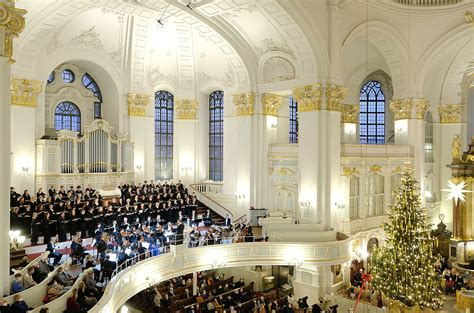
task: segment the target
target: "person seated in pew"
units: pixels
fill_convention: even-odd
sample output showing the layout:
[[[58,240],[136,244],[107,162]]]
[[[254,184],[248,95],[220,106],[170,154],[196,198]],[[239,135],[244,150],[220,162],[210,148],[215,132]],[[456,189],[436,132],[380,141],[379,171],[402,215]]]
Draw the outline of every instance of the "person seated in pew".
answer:
[[[52,279],[47,285],[47,291],[43,301],[45,303],[47,303],[56,299],[68,291],[54,279]]]
[[[30,309],[29,307],[20,294],[18,294],[14,296],[14,301],[12,305],[11,304],[10,312],[13,313],[27,313]]]
[[[12,283],[12,291],[13,293],[17,293],[22,291],[25,289],[23,283],[23,278],[21,273],[17,273],[14,275],[14,279]]]
[[[68,298],[67,303],[67,307],[66,311],[63,312],[66,313],[80,313],[87,312],[87,310],[86,309],[81,307],[81,306],[77,301],[78,295],[78,291],[75,287],[71,292],[71,296]]]
[[[27,271],[27,272],[23,277],[23,284],[25,289],[27,289],[36,285],[38,284],[34,281],[33,277],[35,269],[33,266],[30,266]]]
[[[61,284],[62,286],[69,287],[73,285],[75,281],[75,278],[67,272],[63,266],[60,266],[57,273],[56,278],[56,279],[60,285]]]
[[[78,296],[76,300],[80,304],[82,308],[89,309],[93,307],[98,301],[92,294],[87,291],[85,283],[81,281],[78,286]]]
[[[8,313],[12,312],[10,310],[10,306],[8,302],[4,299],[0,299],[0,313]]]

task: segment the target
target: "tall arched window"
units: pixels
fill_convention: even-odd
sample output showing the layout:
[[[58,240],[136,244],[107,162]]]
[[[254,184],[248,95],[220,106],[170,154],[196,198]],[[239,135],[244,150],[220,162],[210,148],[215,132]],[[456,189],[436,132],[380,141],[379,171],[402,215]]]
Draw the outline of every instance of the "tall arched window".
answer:
[[[159,91],[155,93],[155,178],[158,180],[168,180],[173,178],[173,115],[174,99],[172,94],[166,91]]]
[[[82,79],[82,83],[84,87],[92,91],[97,98],[99,100],[94,103],[94,118],[96,119],[100,119],[101,117],[101,113],[102,97],[101,92],[98,86],[98,85],[91,76],[87,73],[83,75]]]
[[[360,143],[365,144],[385,144],[385,96],[381,88],[381,84],[378,81],[372,80],[366,83],[362,88],[360,94]]]
[[[297,102],[291,95],[289,98],[289,143],[298,143],[298,109]]]
[[[77,132],[80,132],[81,128],[81,114],[79,108],[72,102],[65,101],[58,104],[55,110],[55,130],[69,130]]]
[[[216,181],[223,181],[223,149],[224,121],[223,117],[224,103],[224,95],[223,91],[215,91],[209,95],[209,179]]]
[[[433,156],[433,121],[431,113],[429,111],[426,113],[425,120],[426,121],[425,128],[425,139],[424,143],[425,157],[425,162],[432,162],[434,161]]]

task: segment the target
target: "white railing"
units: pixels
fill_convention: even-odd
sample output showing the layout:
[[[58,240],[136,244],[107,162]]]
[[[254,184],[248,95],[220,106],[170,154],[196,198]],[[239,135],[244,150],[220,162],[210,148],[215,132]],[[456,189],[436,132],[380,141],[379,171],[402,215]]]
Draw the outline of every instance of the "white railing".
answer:
[[[440,6],[456,4],[462,2],[462,0],[392,0],[396,3],[405,5],[416,6],[426,6],[430,7],[435,6]]]
[[[258,265],[295,265],[305,263],[316,265],[336,265],[350,261],[350,247],[351,239],[346,236],[343,240],[327,242],[301,243],[266,242],[253,242],[216,245],[194,248],[188,248],[184,245],[172,246],[171,252],[141,261],[117,274],[109,283],[100,301],[88,312],[103,313],[116,312],[130,298],[141,291],[164,280],[189,273],[217,268]]]
[[[222,193],[222,184],[206,183],[202,184],[191,184],[189,187],[194,191],[198,201],[211,209],[211,210],[224,217],[228,215],[232,218],[234,218],[233,214],[227,209],[223,206],[212,199],[206,193]]]

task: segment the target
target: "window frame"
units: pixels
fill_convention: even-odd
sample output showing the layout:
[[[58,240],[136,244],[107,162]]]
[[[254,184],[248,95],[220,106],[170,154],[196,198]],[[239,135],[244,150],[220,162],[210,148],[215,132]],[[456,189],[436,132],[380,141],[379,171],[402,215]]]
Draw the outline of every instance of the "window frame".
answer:
[[[208,122],[209,130],[209,179],[213,181],[223,181],[223,155],[224,133],[224,92],[219,90],[212,92],[209,96],[209,124]]]
[[[160,90],[155,93],[154,123],[155,145],[155,180],[169,180],[173,179],[173,151],[174,129],[174,96],[169,92],[164,90]]]
[[[81,112],[79,107],[74,103],[70,101],[60,101],[56,106],[54,110],[54,127],[57,131],[62,130],[68,130],[81,133]],[[58,112],[58,108],[62,110],[61,112]],[[58,121],[60,121],[60,126],[58,125]],[[63,106],[68,105],[68,108]],[[69,124],[65,126],[65,124]]]
[[[290,95],[289,100],[289,143],[298,143],[299,141],[299,134],[298,105],[297,101]]]
[[[382,84],[376,80],[368,80],[363,86],[360,91],[359,98],[360,109],[359,110],[359,140],[361,144],[385,144],[385,132],[386,124],[385,124],[387,116],[385,103],[386,97],[382,89]]]

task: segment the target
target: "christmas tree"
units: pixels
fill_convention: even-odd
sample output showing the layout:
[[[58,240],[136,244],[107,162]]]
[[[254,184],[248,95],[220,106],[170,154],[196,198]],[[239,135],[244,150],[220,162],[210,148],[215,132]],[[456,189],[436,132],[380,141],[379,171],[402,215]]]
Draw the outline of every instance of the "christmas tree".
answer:
[[[421,208],[420,193],[412,169],[406,168],[403,173],[397,194],[395,203],[391,208],[388,222],[383,225],[387,237],[384,247],[378,249],[374,252],[372,260],[372,283],[374,287],[382,292],[387,298],[398,301],[410,307],[418,305],[422,308],[440,309],[443,304],[443,298],[439,283],[439,279],[434,269],[435,259],[432,255],[433,241],[430,237],[430,227],[426,221],[425,209]]]

